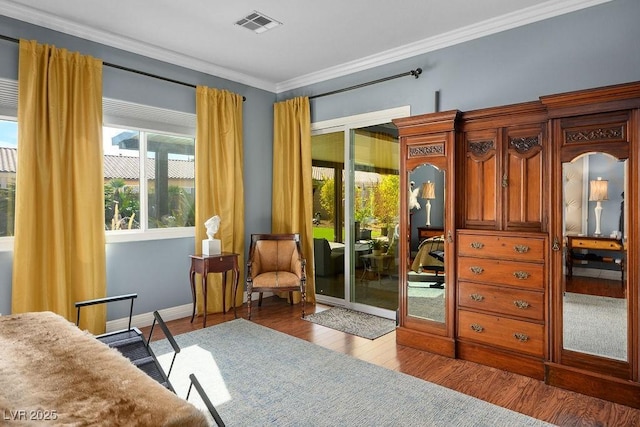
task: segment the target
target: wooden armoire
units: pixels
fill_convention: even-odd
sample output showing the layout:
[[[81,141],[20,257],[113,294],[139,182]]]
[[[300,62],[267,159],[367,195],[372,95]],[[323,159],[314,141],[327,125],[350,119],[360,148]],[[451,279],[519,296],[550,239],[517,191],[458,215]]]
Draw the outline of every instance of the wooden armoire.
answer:
[[[394,120],[399,130],[401,150],[400,194],[406,194],[419,169],[425,167],[444,173],[444,212],[435,213],[443,218],[444,285],[429,284],[429,273],[413,270],[412,263],[424,246],[412,247],[409,203],[401,198],[400,228],[407,233],[400,241],[400,311],[397,343],[456,358],[461,358],[539,379],[549,384],[634,407],[640,408],[639,295],[638,209],[640,205],[640,82],[620,85],[546,96],[531,102],[465,112],[454,110]],[[608,194],[594,195],[594,181],[607,182]],[[437,315],[423,308],[437,300],[445,314]]]

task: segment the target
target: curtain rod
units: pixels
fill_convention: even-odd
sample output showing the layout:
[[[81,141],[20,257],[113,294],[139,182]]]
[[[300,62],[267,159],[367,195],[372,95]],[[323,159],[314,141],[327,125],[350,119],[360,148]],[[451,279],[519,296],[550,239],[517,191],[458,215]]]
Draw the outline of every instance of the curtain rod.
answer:
[[[121,70],[130,72],[141,75],[176,84],[193,88],[195,89],[196,85],[165,77],[135,69],[103,61],[103,66],[105,66]],[[0,39],[10,41],[18,44],[20,40],[15,38],[3,35],[0,34]],[[246,97],[242,96],[243,101],[246,101]]]
[[[417,68],[417,69],[387,77],[363,83],[345,88],[332,91],[311,96],[309,96],[309,99],[312,99],[326,96],[344,92],[379,83],[398,78],[406,76],[414,76],[417,80],[422,72],[422,68]]]

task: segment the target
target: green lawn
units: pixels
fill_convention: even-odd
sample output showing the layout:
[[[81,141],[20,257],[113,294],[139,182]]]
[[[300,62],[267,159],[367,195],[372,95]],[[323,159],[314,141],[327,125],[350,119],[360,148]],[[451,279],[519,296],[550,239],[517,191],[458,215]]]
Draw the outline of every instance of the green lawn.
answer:
[[[334,227],[322,226],[323,225],[317,226],[313,225],[313,238],[326,238],[329,242],[334,241]],[[382,236],[379,228],[373,228],[372,231],[372,239]]]

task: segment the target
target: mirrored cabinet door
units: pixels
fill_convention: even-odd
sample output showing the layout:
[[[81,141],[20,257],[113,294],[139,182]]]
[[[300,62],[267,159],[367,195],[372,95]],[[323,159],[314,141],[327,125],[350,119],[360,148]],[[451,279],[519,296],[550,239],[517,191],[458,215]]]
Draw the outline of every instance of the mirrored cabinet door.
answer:
[[[451,111],[407,118],[394,121],[399,130],[401,149],[401,195],[400,226],[403,233],[399,240],[401,257],[400,274],[400,294],[399,327],[396,332],[397,343],[451,357],[455,357],[454,326],[455,265],[454,230],[454,166],[455,128],[458,111]]]

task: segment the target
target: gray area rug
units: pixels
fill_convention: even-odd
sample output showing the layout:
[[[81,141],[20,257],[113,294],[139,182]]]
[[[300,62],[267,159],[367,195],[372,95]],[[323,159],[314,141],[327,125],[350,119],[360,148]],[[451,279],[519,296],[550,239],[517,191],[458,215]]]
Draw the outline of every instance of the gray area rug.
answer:
[[[339,307],[332,307],[332,308],[306,316],[305,320],[333,329],[373,340],[395,330],[396,325],[395,320],[387,319],[373,315]]]
[[[544,422],[408,375],[380,367],[253,323],[244,319],[237,319],[218,325],[176,336],[182,351],[178,354],[170,379],[178,395],[184,397],[188,387],[188,375],[194,372],[227,426],[475,426],[548,426]],[[154,351],[165,368],[170,362],[171,348],[166,340],[151,343]],[[202,408],[202,403],[192,393],[189,401]]]
[[[566,292],[564,296],[563,313],[563,344],[564,348],[620,360],[627,360],[627,299],[613,298]]]

